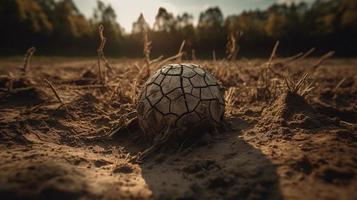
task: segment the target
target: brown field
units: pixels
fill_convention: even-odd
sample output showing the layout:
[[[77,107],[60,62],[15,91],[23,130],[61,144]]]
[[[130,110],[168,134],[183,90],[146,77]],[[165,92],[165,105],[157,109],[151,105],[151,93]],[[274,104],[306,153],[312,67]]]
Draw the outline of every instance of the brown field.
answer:
[[[135,103],[141,87],[151,73],[159,66],[152,64],[149,71],[143,60],[109,59],[111,68],[107,68],[107,82],[105,87],[98,83],[96,59],[58,58],[44,58],[34,57],[26,76],[21,72],[22,58],[2,58],[0,65],[0,199],[283,199],[355,199],[357,195],[357,145],[356,141],[357,119],[357,59],[334,59],[328,60],[283,58],[275,59],[269,64],[266,59],[241,59],[235,62],[199,60],[182,62],[191,62],[199,64],[214,74],[226,90],[226,125],[224,131],[209,133],[196,133],[203,136],[188,144],[181,143],[160,149],[139,163],[134,159],[137,154],[151,145],[140,140],[141,132],[136,123]],[[58,94],[57,98],[48,83],[52,84]],[[306,71],[309,75],[300,81]]]

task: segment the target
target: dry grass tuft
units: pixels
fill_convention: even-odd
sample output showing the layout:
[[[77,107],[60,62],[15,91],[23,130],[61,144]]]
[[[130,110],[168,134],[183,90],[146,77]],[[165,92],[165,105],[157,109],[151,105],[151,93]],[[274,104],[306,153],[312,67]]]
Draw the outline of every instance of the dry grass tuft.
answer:
[[[297,94],[304,97],[305,96],[314,89],[312,81],[309,81],[308,77],[309,77],[308,73],[305,73],[298,81],[294,81],[293,79],[286,77],[284,79],[289,92]]]
[[[228,117],[232,116],[234,109],[233,109],[236,102],[237,102],[236,98],[237,92],[237,88],[235,87],[230,87],[225,93],[225,98],[226,108],[225,115]]]

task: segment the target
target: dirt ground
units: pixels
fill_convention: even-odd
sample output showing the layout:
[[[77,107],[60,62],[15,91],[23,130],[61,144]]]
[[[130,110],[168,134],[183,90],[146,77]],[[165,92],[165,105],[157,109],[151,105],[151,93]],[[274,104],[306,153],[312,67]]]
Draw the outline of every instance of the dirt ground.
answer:
[[[31,67],[25,77],[19,69],[22,63],[21,58],[1,58],[0,66],[0,199],[210,199],[357,199],[357,142],[357,59],[335,59],[329,60],[316,67],[317,59],[306,59],[280,66],[278,62],[273,67],[279,71],[287,70],[298,75],[307,71],[313,87],[305,98],[284,88],[284,82],[279,81],[275,90],[263,90],[259,84],[261,67],[267,61],[262,59],[241,59],[235,62],[217,61],[190,61],[201,65],[213,73],[226,89],[234,91],[227,107],[226,120],[228,125],[225,131],[204,134],[197,140],[188,144],[175,146],[157,152],[141,162],[133,162],[133,157],[150,145],[139,139],[142,133],[135,123],[135,103],[139,89],[150,73],[141,73],[144,65],[143,61],[126,59],[110,60],[112,68],[108,68],[108,86],[104,88],[97,83],[96,59],[56,58],[33,58]],[[58,101],[45,79],[49,80],[54,87],[64,104]],[[104,136],[118,128],[113,137]],[[272,84],[277,78],[269,77]]]

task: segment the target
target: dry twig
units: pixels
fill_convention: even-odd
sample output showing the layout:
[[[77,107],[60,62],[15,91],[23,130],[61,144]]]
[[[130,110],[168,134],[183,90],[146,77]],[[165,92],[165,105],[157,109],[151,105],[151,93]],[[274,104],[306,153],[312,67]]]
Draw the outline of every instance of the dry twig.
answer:
[[[150,62],[150,56],[152,45],[151,47],[152,43],[153,42],[149,41],[147,32],[145,31],[143,34],[143,38],[144,42],[143,47],[143,52],[145,59],[146,66],[149,67],[151,63]]]
[[[191,54],[191,58],[193,61],[197,60],[196,53],[195,49],[192,49]]]
[[[342,80],[341,78],[341,82],[340,80],[339,82],[332,91],[335,93],[337,92],[337,90],[343,83],[346,79],[346,78],[345,76]]]
[[[176,60],[177,62],[181,62],[183,53],[183,49],[185,45],[185,40],[183,40],[180,46],[179,50],[177,54],[178,56],[180,53],[181,57],[180,55]]]
[[[53,85],[49,80],[46,79],[44,80],[46,84],[50,87],[52,91],[55,95],[57,99],[61,105],[56,109],[58,109],[62,107],[64,108],[68,115],[72,117],[74,119],[78,118],[77,117],[76,115],[72,114],[72,113],[68,108],[66,104],[59,95],[57,91]],[[72,131],[76,132],[75,128],[74,130],[73,128]]]
[[[55,88],[49,80],[46,79],[44,80],[46,84],[50,87],[52,91],[55,95],[60,104],[62,105],[66,104],[64,102],[59,95]]]
[[[335,52],[333,51],[329,51],[329,52],[320,57],[320,58],[312,67],[312,71],[314,71],[315,72],[320,65],[325,61],[334,55]]]
[[[100,40],[100,44],[97,50],[98,60],[98,69],[100,81],[100,83],[104,85],[106,84],[107,74],[107,68],[112,69],[112,68],[109,63],[105,56],[104,52],[104,48],[106,43],[106,39],[104,36],[104,26],[102,25],[100,25],[98,29],[99,36]],[[103,61],[105,66],[103,69],[101,66],[101,61]]]
[[[32,47],[28,49],[26,53],[24,58],[24,62],[22,70],[25,74],[29,71],[31,59],[36,50],[36,48],[34,47]]]
[[[166,63],[172,60],[174,60],[182,56],[183,55],[182,51],[181,53],[179,53],[175,55],[165,59],[166,60],[161,61],[157,66],[161,66]]]
[[[300,59],[304,59],[314,52],[316,49],[314,46],[313,48],[312,48],[303,55]]]

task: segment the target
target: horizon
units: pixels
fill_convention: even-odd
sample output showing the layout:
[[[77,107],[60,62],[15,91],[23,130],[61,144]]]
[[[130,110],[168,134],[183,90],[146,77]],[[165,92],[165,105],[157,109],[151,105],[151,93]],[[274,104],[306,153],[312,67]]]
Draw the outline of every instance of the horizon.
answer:
[[[221,10],[224,16],[226,17],[230,15],[239,14],[245,11],[260,9],[260,10],[265,9],[274,4],[287,4],[304,2],[311,3],[316,0],[237,0],[222,0],[218,2],[213,0],[198,0],[194,1],[190,0],[154,0],[150,1],[144,0],[138,0],[134,1],[126,0],[102,0],[105,4],[110,4],[115,11],[117,16],[117,21],[125,31],[125,33],[130,33],[132,30],[132,23],[137,20],[141,12],[143,14],[145,19],[152,28],[157,11],[161,7],[167,8],[168,12],[172,13],[176,16],[186,12],[192,15],[194,24],[196,25],[198,20],[199,14],[209,7],[214,7],[218,6]],[[88,18],[92,17],[94,8],[96,7],[96,0],[73,0],[80,11],[84,16]],[[140,7],[137,6],[139,3]]]

